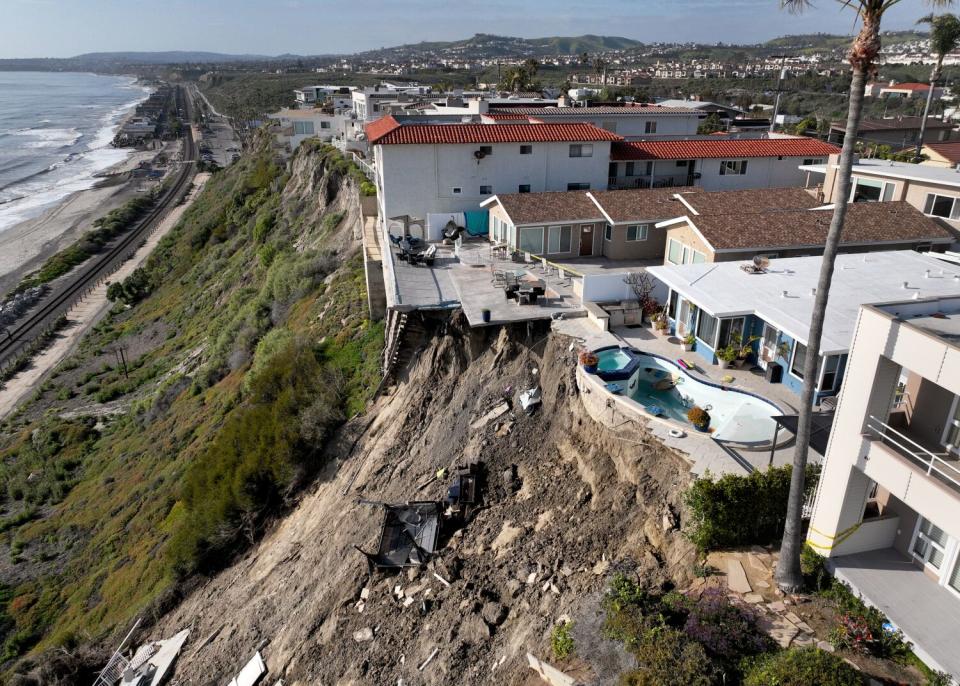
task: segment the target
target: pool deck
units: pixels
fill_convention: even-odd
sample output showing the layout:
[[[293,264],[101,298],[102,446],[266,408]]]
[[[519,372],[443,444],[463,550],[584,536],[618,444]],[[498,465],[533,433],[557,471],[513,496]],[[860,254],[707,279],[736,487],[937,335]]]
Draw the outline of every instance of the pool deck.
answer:
[[[727,474],[747,475],[753,471],[766,469],[770,465],[781,466],[792,463],[794,452],[793,440],[774,450],[772,464],[769,450],[739,450],[729,446],[724,446],[706,436],[687,431],[682,438],[670,437],[669,432],[676,424],[644,417],[650,432],[663,443],[685,456],[691,464],[691,472],[699,476],[709,473],[716,476]],[[689,358],[692,354],[681,352],[678,339],[658,336],[649,328],[618,327],[608,332],[601,332],[585,318],[554,323],[553,327],[557,332],[579,339],[585,347],[592,349],[613,345],[625,345],[674,360],[681,356]],[[753,393],[772,401],[787,413],[797,412],[798,397],[782,386],[766,382],[764,378],[744,369],[721,370],[715,365],[698,361],[697,369],[688,372],[692,377],[713,383],[720,383],[721,378],[728,375],[734,378],[727,385]],[[811,449],[810,462],[819,463],[823,458]]]

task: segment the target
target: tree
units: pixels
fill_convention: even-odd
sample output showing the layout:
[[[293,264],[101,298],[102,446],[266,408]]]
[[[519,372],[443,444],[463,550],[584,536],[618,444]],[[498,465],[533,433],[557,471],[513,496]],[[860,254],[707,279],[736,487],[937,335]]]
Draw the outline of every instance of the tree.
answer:
[[[598,56],[593,59],[593,65],[595,74],[599,77],[601,77],[601,83],[605,85],[606,81],[606,72],[607,62],[601,57]]]
[[[524,61],[523,66],[530,79],[533,79],[536,75],[541,65],[539,61],[534,58],[529,58]]]
[[[825,316],[834,266],[847,210],[847,203],[842,201],[835,204],[825,244],[810,324],[804,366],[804,377],[784,534],[775,576],[781,591],[793,593],[801,589],[803,584],[800,562],[802,546],[801,533],[805,475],[809,448],[815,386]],[[848,199],[851,195],[853,155],[862,113],[866,80],[874,71],[881,45],[880,26],[884,13],[901,0],[837,0],[844,7],[854,8],[861,23],[861,27],[848,52],[851,75],[846,131],[840,157],[834,198]],[[796,14],[810,6],[809,0],[780,0],[780,6]],[[951,4],[953,0],[927,0],[931,5],[944,6]]]
[[[925,23],[931,26],[930,43],[931,50],[936,54],[936,60],[930,74],[930,86],[928,91],[916,148],[916,157],[920,159],[927,120],[936,84],[941,78],[944,57],[955,50],[960,44],[960,20],[954,14],[945,14],[938,16],[931,14],[918,20],[918,24]]]
[[[700,124],[697,130],[697,134],[706,135],[714,133],[723,130],[723,126],[718,114],[715,112],[707,116]]]

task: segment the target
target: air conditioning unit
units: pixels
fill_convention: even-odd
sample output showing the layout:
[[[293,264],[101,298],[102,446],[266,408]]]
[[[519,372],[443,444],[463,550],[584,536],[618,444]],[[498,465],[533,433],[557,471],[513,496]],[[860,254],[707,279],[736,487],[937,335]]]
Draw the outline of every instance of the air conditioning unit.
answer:
[[[483,150],[479,150],[474,151],[473,156],[478,160],[485,158],[486,154]]]

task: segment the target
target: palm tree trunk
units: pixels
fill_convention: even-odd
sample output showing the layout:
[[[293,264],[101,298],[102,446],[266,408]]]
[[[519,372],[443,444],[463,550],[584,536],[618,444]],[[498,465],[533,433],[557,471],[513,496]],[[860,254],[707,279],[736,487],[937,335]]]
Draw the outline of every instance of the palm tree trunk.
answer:
[[[804,376],[793,465],[784,534],[775,576],[781,590],[791,593],[801,590],[803,583],[800,561],[805,472],[807,463],[813,410],[813,404],[824,321],[833,271],[852,185],[851,177],[855,144],[861,118],[867,71],[860,62],[850,59],[853,70],[851,82],[847,125],[837,173],[838,182],[833,198],[834,210],[826,241],[811,319],[803,372]],[[863,31],[869,30],[866,20]]]
[[[920,161],[927,119],[932,102],[935,85],[940,78],[942,62],[944,55],[939,55],[931,73],[930,84],[923,113],[915,155],[915,161],[919,163]]]

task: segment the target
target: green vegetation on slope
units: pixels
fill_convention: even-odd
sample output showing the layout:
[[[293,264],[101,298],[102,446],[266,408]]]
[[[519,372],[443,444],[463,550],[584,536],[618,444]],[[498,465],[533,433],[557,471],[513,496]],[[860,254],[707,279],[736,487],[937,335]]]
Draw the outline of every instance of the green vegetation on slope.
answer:
[[[34,399],[0,431],[0,544],[9,547],[9,562],[1,562],[10,597],[0,594],[0,632],[5,659],[106,634],[140,614],[164,606],[191,572],[211,570],[258,535],[265,520],[291,503],[301,485],[322,465],[329,433],[344,419],[362,410],[378,382],[383,328],[368,321],[362,256],[337,244],[344,222],[324,219],[345,211],[359,184],[328,151],[305,147],[294,162],[301,184],[274,164],[266,146],[213,177],[178,225],[160,243],[143,268],[115,289],[119,303],[82,343],[79,352],[59,366]],[[324,172],[332,205],[320,207],[303,178],[319,178]],[[109,401],[121,414],[106,415],[99,404]],[[117,349],[125,350],[125,367],[118,364]]]

